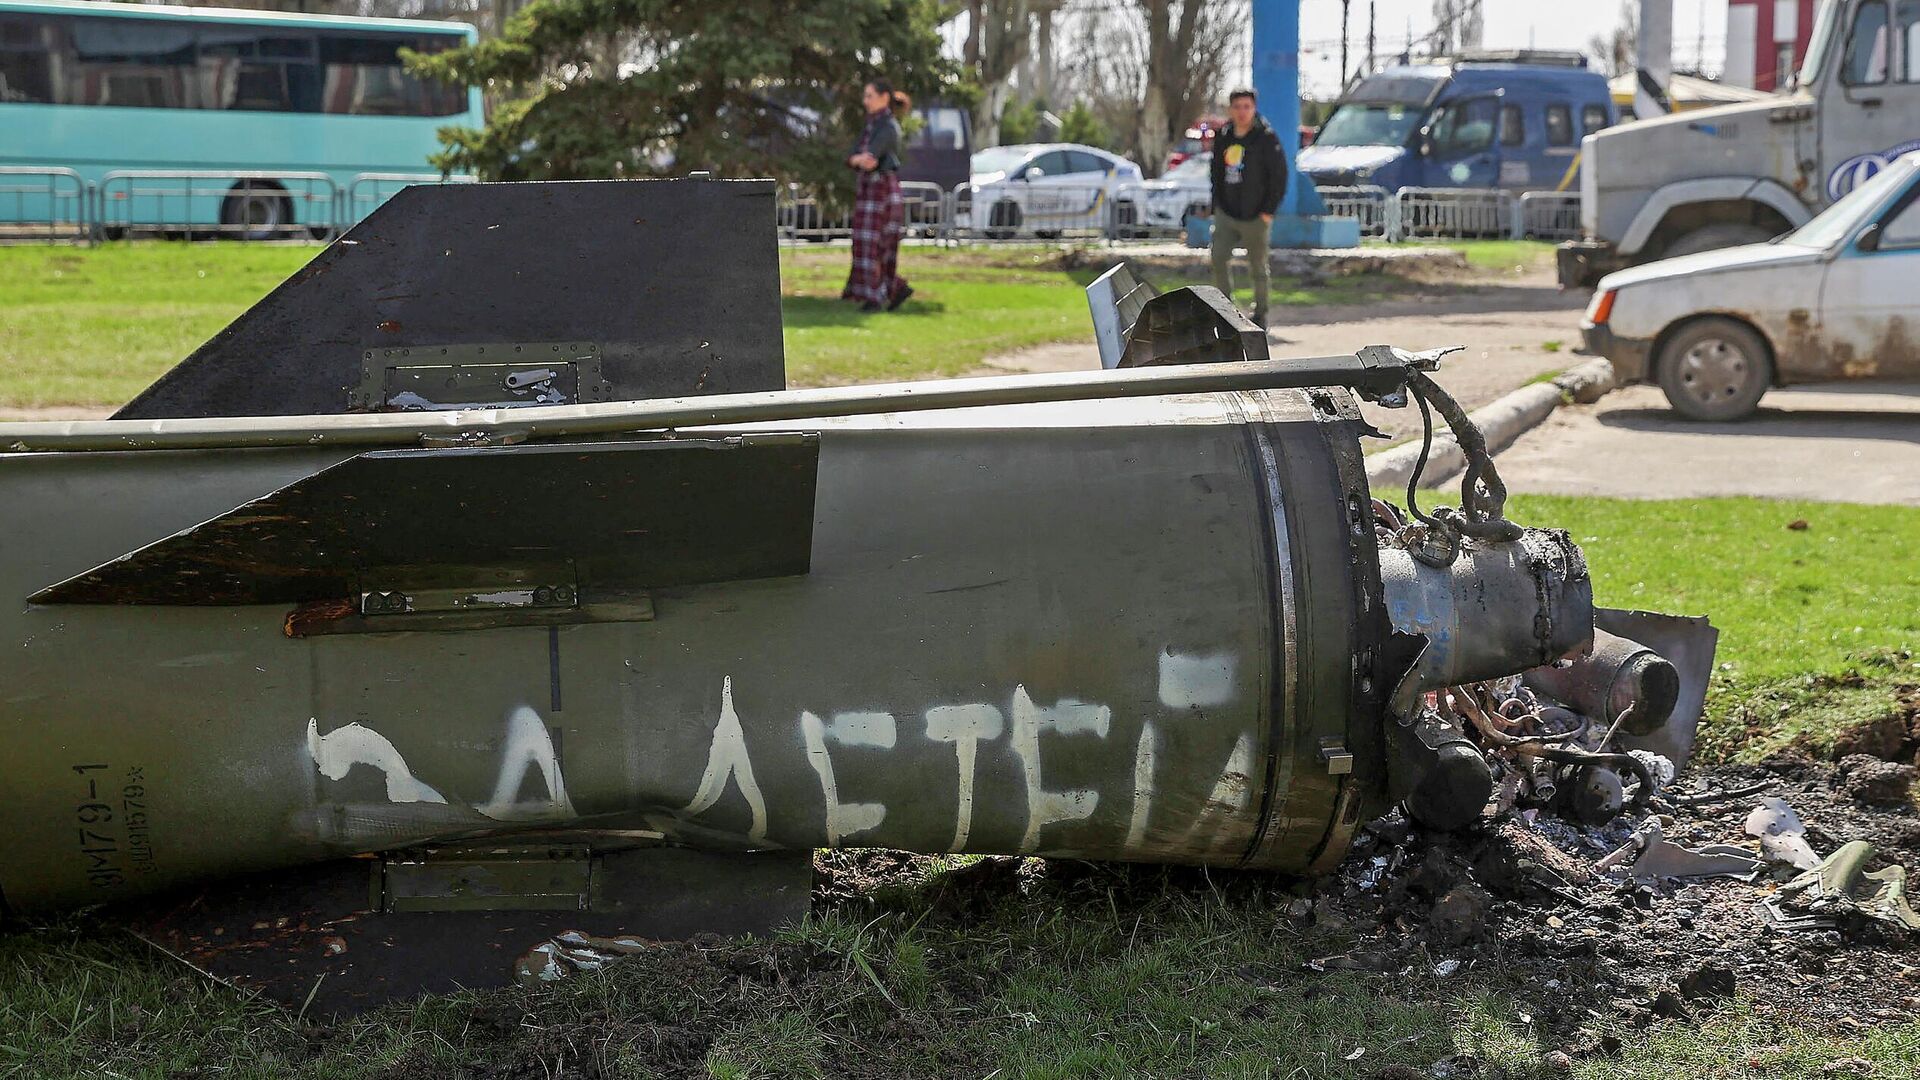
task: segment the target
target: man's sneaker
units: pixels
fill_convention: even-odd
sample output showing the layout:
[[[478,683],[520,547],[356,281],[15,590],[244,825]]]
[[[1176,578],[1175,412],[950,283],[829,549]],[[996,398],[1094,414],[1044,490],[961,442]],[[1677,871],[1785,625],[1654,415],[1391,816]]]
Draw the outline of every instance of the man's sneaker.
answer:
[[[887,306],[887,311],[892,311],[897,309],[903,304],[915,293],[911,286],[906,286],[901,289],[892,299]]]

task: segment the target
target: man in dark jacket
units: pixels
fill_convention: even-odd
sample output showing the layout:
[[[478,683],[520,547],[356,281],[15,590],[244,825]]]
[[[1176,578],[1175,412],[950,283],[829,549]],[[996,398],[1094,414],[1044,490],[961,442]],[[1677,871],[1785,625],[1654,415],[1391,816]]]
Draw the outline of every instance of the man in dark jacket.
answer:
[[[1213,218],[1211,256],[1214,285],[1232,298],[1232,259],[1235,248],[1246,249],[1254,288],[1254,322],[1265,328],[1270,295],[1269,238],[1272,222],[1286,191],[1290,170],[1276,132],[1256,110],[1257,98],[1253,89],[1235,89],[1229,97],[1230,123],[1214,135],[1210,168]]]

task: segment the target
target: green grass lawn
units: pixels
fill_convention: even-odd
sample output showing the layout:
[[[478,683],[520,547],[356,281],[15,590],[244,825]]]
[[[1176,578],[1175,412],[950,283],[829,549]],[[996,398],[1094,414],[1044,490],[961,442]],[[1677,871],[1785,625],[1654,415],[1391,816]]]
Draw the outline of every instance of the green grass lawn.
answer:
[[[0,407],[111,406],[127,400],[310,259],[319,250],[315,247],[232,244],[143,243],[107,245],[93,249],[46,246],[0,247]]]
[[[0,408],[109,407],[126,401],[316,254],[317,247],[149,242],[88,249],[46,246],[0,247]],[[1050,342],[1092,340],[1083,288],[1096,276],[1090,269],[1064,269],[1061,249],[1037,247],[954,249],[908,246],[902,252],[902,268],[918,293],[896,314],[866,314],[839,299],[850,255],[845,247],[782,251],[783,316],[789,384],[799,386],[948,376],[974,370],[989,356]],[[1400,278],[1356,275],[1309,286],[1277,280],[1276,304],[1360,303],[1409,288]],[[1250,307],[1251,291],[1243,286],[1237,300]],[[1157,275],[1162,284],[1186,283],[1169,275]]]
[[[1555,244],[1536,240],[1456,240],[1434,241],[1412,240],[1404,242],[1404,246],[1439,246],[1462,251],[1470,267],[1491,271],[1523,271],[1550,268],[1554,259]],[[1371,239],[1362,242],[1367,246],[1394,246],[1383,240]]]
[[[549,988],[447,996],[333,1025],[307,1022],[204,982],[131,940],[95,928],[84,916],[0,940],[0,1077],[198,1077],[631,1076],[1374,1077],[1391,1062],[1419,1067],[1464,1051],[1482,1059],[1481,1077],[1551,1077],[1526,1017],[1537,1004],[1503,995],[1490,976],[1311,974],[1303,962],[1339,949],[1326,935],[1306,939],[1280,913],[1305,886],[1270,875],[926,857],[771,944],[737,941],[662,946]],[[1586,547],[1601,604],[1712,615],[1723,636],[1704,750],[1710,756],[1751,755],[1890,705],[1895,684],[1920,678],[1903,654],[1920,640],[1920,509],[1722,499],[1666,502],[1516,496],[1510,510],[1523,523],[1564,526]],[[1920,1021],[1855,1032],[1804,1026],[1735,1002],[1689,1020],[1621,1030],[1623,1055],[1577,1062],[1577,1077],[1828,1078],[1832,1061],[1861,1057],[1883,1078],[1911,1077],[1920,1053]]]
[[[1920,681],[1909,655],[1920,646],[1920,508],[1737,499],[1635,501],[1516,495],[1509,512],[1524,523],[1565,527],[1583,547],[1594,575],[1597,601],[1605,606],[1709,615],[1721,631],[1717,669],[1700,747],[1710,759],[1756,759],[1799,739],[1814,749],[1825,748],[1839,728],[1889,710],[1895,683]],[[1804,520],[1803,531],[1787,527]]]

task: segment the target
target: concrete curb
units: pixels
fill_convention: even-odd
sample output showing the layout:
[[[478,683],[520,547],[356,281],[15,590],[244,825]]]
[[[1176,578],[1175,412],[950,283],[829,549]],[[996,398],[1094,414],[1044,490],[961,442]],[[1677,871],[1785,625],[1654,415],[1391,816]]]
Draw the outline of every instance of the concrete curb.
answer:
[[[1275,274],[1297,277],[1324,278],[1386,273],[1438,273],[1464,271],[1469,268],[1463,252],[1456,249],[1408,246],[1399,248],[1313,249],[1271,249],[1268,263]],[[1205,276],[1211,272],[1211,255],[1207,248],[1194,249],[1173,243],[1125,248],[1100,248],[1080,249],[1069,258],[1072,265],[1103,271],[1124,262],[1147,272]],[[1236,266],[1243,265],[1244,255],[1236,259]]]
[[[1604,358],[1597,358],[1562,373],[1549,382],[1523,386],[1469,414],[1485,435],[1490,449],[1496,453],[1545,420],[1557,408],[1568,401],[1590,405],[1616,386],[1612,365]],[[1377,491],[1404,490],[1418,458],[1421,444],[1416,440],[1365,458],[1370,486]],[[1423,488],[1437,487],[1465,469],[1466,462],[1464,453],[1436,415],[1437,432],[1420,482]]]

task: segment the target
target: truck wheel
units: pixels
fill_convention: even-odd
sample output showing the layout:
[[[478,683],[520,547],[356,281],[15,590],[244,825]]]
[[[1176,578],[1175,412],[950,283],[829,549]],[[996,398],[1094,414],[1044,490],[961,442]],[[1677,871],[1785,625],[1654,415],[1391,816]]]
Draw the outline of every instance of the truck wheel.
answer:
[[[1724,223],[1701,227],[1681,236],[1667,246],[1661,258],[1674,258],[1706,251],[1764,242],[1772,238],[1772,233],[1757,225]]]
[[[1753,328],[1729,318],[1713,317],[1693,321],[1671,336],[1658,356],[1660,385],[1672,408],[1691,419],[1716,422],[1734,420],[1749,415],[1772,383],[1773,367],[1767,343]]]

